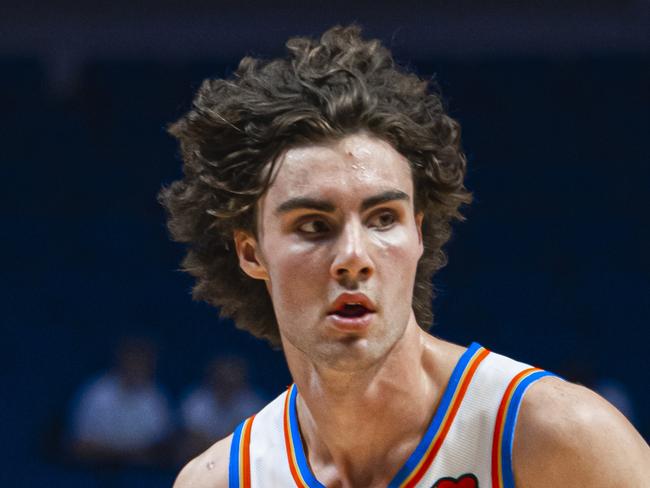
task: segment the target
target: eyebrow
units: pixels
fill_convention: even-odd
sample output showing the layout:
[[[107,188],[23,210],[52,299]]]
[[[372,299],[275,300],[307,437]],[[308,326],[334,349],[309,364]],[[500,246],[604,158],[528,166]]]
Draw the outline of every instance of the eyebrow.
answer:
[[[296,197],[288,200],[279,205],[274,212],[277,214],[283,214],[298,209],[310,209],[325,212],[335,212],[336,206],[330,201],[307,197]],[[409,196],[405,192],[398,190],[389,190],[367,198],[363,200],[360,206],[360,210],[363,211],[380,204],[397,200],[410,200]]]
[[[361,210],[363,211],[380,204],[385,203],[392,201],[399,200],[410,201],[409,195],[404,192],[399,190],[390,190],[381,193],[377,195],[364,199],[361,205]]]

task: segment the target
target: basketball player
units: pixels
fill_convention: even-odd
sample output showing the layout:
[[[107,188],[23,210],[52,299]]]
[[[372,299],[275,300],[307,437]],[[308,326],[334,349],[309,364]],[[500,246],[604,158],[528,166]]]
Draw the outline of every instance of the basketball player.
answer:
[[[460,347],[425,333],[431,321],[431,275],[445,263],[442,247],[449,238],[451,220],[461,218],[458,207],[471,201],[463,182],[466,167],[458,124],[445,113],[440,100],[421,80],[396,68],[389,52],[376,41],[363,41],[357,28],[336,28],[327,31],[320,40],[290,39],[288,58],[266,62],[244,57],[233,79],[204,81],[190,112],[171,127],[171,133],[181,141],[185,176],[160,193],[174,238],[190,246],[183,267],[197,278],[194,295],[220,307],[222,314],[233,318],[239,326],[282,347],[295,383],[256,415],[244,421],[233,434],[218,442],[183,468],[175,484],[177,488],[230,487],[418,487],[455,488],[650,487],[650,448],[621,414],[593,392],[478,346]]]

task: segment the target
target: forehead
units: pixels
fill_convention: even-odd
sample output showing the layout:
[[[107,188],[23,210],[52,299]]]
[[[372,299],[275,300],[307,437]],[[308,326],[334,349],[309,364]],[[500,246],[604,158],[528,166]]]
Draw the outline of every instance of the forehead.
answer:
[[[335,141],[292,148],[285,152],[278,162],[273,182],[264,198],[264,206],[281,204],[284,200],[297,197],[305,197],[324,198],[336,201],[349,201],[370,196],[382,191],[399,190],[413,197],[413,184],[410,166],[407,160],[388,143],[376,137],[363,133],[357,133]]]

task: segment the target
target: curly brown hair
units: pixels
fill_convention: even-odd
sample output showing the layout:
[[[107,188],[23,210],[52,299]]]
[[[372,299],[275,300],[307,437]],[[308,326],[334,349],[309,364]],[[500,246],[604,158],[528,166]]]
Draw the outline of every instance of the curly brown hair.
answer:
[[[397,67],[390,52],[377,40],[362,40],[359,26],[336,26],[325,32],[319,40],[297,37],[287,41],[288,57],[267,61],[245,56],[231,79],[205,79],[196,95],[191,110],[168,129],[179,140],[182,154],[184,177],[160,191],[159,200],[168,212],[168,225],[173,239],[189,246],[182,268],[196,278],[193,297],[219,307],[221,316],[233,318],[238,327],[279,346],[280,338],[272,303],[264,283],[250,278],[241,271],[233,242],[233,230],[243,229],[255,234],[255,204],[270,185],[273,166],[282,152],[296,145],[334,140],[355,132],[364,131],[388,142],[410,162],[414,181],[416,210],[423,212],[423,238],[425,251],[418,264],[413,295],[413,307],[418,323],[427,330],[433,319],[431,304],[433,296],[432,275],[447,262],[442,247],[450,239],[452,219],[463,219],[458,207],[471,201],[471,194],[465,189],[466,158],[461,148],[459,124],[446,114],[440,96],[431,90],[428,82]]]

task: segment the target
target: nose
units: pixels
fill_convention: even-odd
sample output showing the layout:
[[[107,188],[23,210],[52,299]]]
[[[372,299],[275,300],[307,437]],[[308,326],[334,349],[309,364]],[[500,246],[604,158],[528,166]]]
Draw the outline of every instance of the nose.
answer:
[[[335,253],[330,270],[331,275],[335,280],[355,282],[367,280],[374,273],[374,266],[372,261],[368,252],[368,245],[362,224],[359,222],[349,222],[342,230],[335,243]]]

